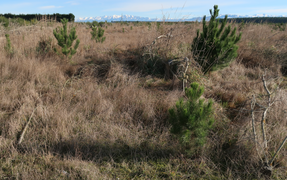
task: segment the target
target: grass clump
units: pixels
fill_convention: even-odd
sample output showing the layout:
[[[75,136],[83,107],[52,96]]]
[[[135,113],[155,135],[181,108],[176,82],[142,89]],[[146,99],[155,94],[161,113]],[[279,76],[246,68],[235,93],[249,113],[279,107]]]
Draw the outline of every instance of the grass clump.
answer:
[[[49,56],[51,55],[53,51],[52,48],[52,39],[50,38],[46,39],[42,38],[41,39],[38,43],[36,47],[36,52],[37,56],[43,56],[41,57]]]

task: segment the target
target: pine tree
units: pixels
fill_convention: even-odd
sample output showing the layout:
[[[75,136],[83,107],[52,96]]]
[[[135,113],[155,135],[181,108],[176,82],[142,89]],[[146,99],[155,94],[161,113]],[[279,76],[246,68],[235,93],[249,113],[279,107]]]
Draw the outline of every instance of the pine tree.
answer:
[[[62,54],[66,55],[65,56],[70,58],[75,54],[81,40],[77,39],[75,27],[74,27],[71,29],[69,35],[67,31],[67,26],[68,20],[64,18],[64,19],[61,20],[63,25],[63,28],[58,29],[57,27],[53,32],[54,35],[58,42],[58,44],[62,49]],[[76,40],[76,42],[73,48],[72,47],[73,41]],[[54,50],[57,52],[57,51],[55,48]]]
[[[106,31],[99,26],[98,27],[94,26],[92,28],[91,36],[92,34],[92,39],[95,39],[97,43],[98,42],[102,43],[104,42],[106,37],[104,37],[104,32]]]
[[[241,32],[237,37],[236,32],[236,26],[231,32],[231,25],[225,28],[227,21],[227,14],[221,22],[220,28],[218,28],[219,23],[220,25],[219,19],[217,19],[219,12],[218,6],[214,4],[214,11],[210,10],[211,18],[207,26],[206,21],[206,16],[204,16],[202,21],[203,27],[203,32],[200,33],[197,29],[197,35],[194,39],[192,45],[193,56],[196,61],[200,64],[204,73],[211,71],[217,70],[228,66],[232,60],[237,57],[237,51],[238,47],[236,44],[241,38]]]
[[[201,145],[205,144],[207,135],[209,130],[211,129],[214,122],[213,113],[213,109],[212,107],[213,103],[210,99],[208,103],[204,103],[204,99],[199,99],[201,95],[202,95],[204,91],[204,87],[200,87],[198,83],[192,83],[190,88],[185,88],[185,93],[188,99],[185,103],[182,98],[176,103],[176,107],[169,110],[170,117],[169,122],[172,124],[171,133],[178,135],[183,143],[190,144],[193,139],[197,145]]]
[[[14,49],[11,44],[11,40],[10,39],[9,34],[5,34],[6,40],[6,46],[5,44],[4,48],[8,57],[12,58],[14,54]]]

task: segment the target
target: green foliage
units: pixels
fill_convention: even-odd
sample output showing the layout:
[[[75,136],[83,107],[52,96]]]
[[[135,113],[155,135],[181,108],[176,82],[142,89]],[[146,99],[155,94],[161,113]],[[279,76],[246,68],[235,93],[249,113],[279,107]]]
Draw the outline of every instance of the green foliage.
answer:
[[[30,19],[30,24],[32,25],[36,25],[37,24],[37,20],[36,19],[32,19],[31,21]]]
[[[156,23],[157,27],[158,32],[160,28],[160,22],[158,22]]]
[[[80,42],[80,41],[81,40],[77,39],[75,27],[74,27],[71,29],[69,35],[67,31],[67,26],[68,20],[66,19],[62,19],[63,28],[57,29],[59,28],[54,29],[53,33],[58,42],[58,44],[62,49],[61,51],[65,56],[70,58],[75,54]],[[76,40],[76,42],[73,48],[72,47],[73,41]],[[57,52],[57,50],[55,47],[55,52]]]
[[[17,18],[16,17],[15,22],[21,26],[24,26],[25,24],[26,23],[24,19],[20,18]]]
[[[144,23],[140,21],[136,21],[132,23],[135,25],[133,26],[142,26],[143,24]]]
[[[49,15],[51,14],[40,15],[42,14],[21,14],[17,15],[9,13],[7,14],[0,14],[0,17],[6,17],[4,18],[13,20],[18,19],[23,19],[19,21],[23,22],[22,20],[25,20],[26,22],[30,22],[42,19],[48,17],[50,19],[55,19],[58,21],[56,22],[61,22],[61,20],[65,18],[69,20],[69,22],[74,22],[75,18],[75,17],[72,13],[68,14],[58,14],[60,13],[53,14]]]
[[[105,26],[105,22],[99,22],[99,26],[104,27]]]
[[[133,26],[130,26],[130,30],[133,30]]]
[[[228,22],[232,22],[239,23],[243,21],[243,22],[248,23],[261,23],[259,24],[266,23],[287,23],[287,17],[250,17],[246,18],[230,18],[229,17]]]
[[[86,29],[93,27],[91,22],[86,22],[85,24],[89,27]]]
[[[213,103],[210,99],[208,103],[204,103],[204,99],[199,99],[201,95],[202,95],[204,91],[204,87],[200,87],[198,83],[193,83],[189,86],[192,88],[186,88],[185,93],[188,99],[185,102],[182,98],[176,103],[176,107],[169,109],[170,118],[169,121],[172,124],[171,133],[178,135],[184,144],[191,144],[195,142],[195,144],[201,146],[205,144],[207,135],[208,135],[208,131],[212,128],[214,122],[213,113],[213,109],[212,107]]]
[[[143,73],[149,74],[158,77],[163,77],[165,73],[166,68],[166,64],[164,62],[158,54],[157,54],[152,57],[154,58],[144,59],[144,61],[139,61],[139,65],[143,71]]]
[[[106,37],[104,37],[104,34],[105,30],[100,27],[92,27],[92,33],[91,31],[92,39],[95,39],[97,43],[98,42],[103,43],[105,41]]]
[[[273,28],[274,30],[285,31],[286,29],[286,23],[277,23],[275,24],[274,24]]]
[[[125,29],[123,27],[122,30],[123,34],[125,31]]]
[[[197,29],[197,35],[194,39],[192,45],[193,58],[201,65],[204,73],[211,71],[217,70],[228,66],[232,60],[237,57],[237,52],[238,46],[235,45],[241,38],[241,33],[236,37],[236,26],[232,31],[230,25],[225,28],[227,21],[227,14],[221,24],[220,28],[218,28],[220,22],[217,18],[219,13],[218,5],[214,5],[214,9],[213,14],[211,8],[210,10],[211,18],[208,24],[206,22],[206,16],[204,16],[202,21],[203,27],[203,32],[200,33]]]
[[[4,27],[8,27],[11,24],[16,24],[20,26],[30,25],[34,25],[38,22],[37,21],[36,19],[26,20],[22,18],[18,18],[20,17],[16,18],[17,17],[12,18],[9,19],[4,16],[3,15],[2,17],[0,13],[0,25],[1,23]]]
[[[92,27],[97,27],[101,25],[96,21],[94,21],[91,23]]]
[[[151,30],[151,26],[152,26],[151,22],[147,22],[146,25],[148,26],[148,30]]]
[[[5,44],[4,48],[6,52],[7,56],[11,58],[14,54],[14,50],[12,46],[11,47],[11,42],[9,36],[9,34],[5,34],[6,40],[6,46]]]
[[[0,16],[0,23],[3,24],[4,27],[8,27],[9,25],[9,20],[3,16]]]
[[[101,22],[93,21],[92,23],[90,22],[86,22],[86,23],[90,28],[97,27],[103,27],[107,24],[109,23],[105,22]]]
[[[245,22],[242,20],[239,26],[239,30],[243,30],[243,29],[245,26]]]

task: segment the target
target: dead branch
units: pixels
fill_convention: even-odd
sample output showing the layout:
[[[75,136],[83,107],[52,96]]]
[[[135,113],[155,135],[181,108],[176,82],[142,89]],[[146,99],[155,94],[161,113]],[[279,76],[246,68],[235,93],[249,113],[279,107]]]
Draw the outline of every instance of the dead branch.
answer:
[[[36,109],[37,108],[35,108],[32,113],[28,121],[25,126],[25,127],[22,132],[18,142],[18,144],[19,146],[22,142],[24,138],[24,136],[28,128],[29,123],[30,123]]]
[[[265,78],[266,72],[262,75],[262,82],[265,90],[267,94],[264,96],[267,96],[267,106],[264,106],[256,102],[256,100],[255,95],[252,96],[251,105],[252,126],[254,140],[255,142],[255,147],[258,155],[262,162],[257,144],[257,142],[262,149],[265,157],[265,164],[264,168],[272,172],[273,168],[272,164],[275,158],[286,142],[287,140],[287,135],[284,139],[274,155],[270,161],[269,162],[266,154],[269,154],[264,151],[268,151],[267,140],[266,136],[266,132],[265,128],[266,120],[267,113],[269,109],[276,101],[275,97],[272,101],[271,96],[271,95],[277,91],[279,86],[277,86],[275,90],[272,92],[268,89]],[[255,109],[254,111],[256,105],[257,106],[264,110],[262,114],[261,123],[261,128],[263,139],[263,148],[258,141],[255,126],[255,119],[254,115]]]

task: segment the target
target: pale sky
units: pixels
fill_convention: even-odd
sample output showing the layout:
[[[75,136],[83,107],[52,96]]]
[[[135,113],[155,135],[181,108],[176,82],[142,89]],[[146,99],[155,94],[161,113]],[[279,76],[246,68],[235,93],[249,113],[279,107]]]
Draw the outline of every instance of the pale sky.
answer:
[[[69,1],[55,0],[0,0],[0,14],[10,13],[15,14],[50,14],[57,13],[64,14],[73,13],[77,18],[82,17],[92,17],[108,15],[131,15],[154,18],[162,18],[164,14],[166,18],[182,18],[183,16],[191,18],[205,15],[209,15],[209,9],[212,9],[215,4],[219,6],[219,14],[226,14],[249,15],[259,14],[278,15],[283,15],[287,16],[287,0],[240,0],[242,1],[220,0],[215,1],[213,0],[143,0],[139,1],[133,0],[123,0],[119,1],[115,0],[73,0]]]

